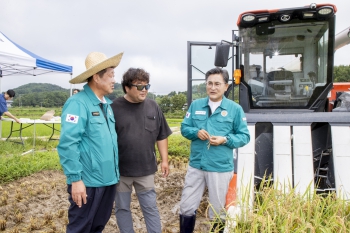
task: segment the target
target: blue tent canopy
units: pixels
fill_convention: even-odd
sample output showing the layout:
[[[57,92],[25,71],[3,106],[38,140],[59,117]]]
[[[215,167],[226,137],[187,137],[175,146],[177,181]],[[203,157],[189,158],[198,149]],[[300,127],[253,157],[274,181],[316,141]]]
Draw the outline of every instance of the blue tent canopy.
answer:
[[[14,42],[7,37],[0,31],[0,69],[1,71],[0,76],[21,75],[32,75],[34,76],[54,72],[63,73],[67,73],[72,75],[72,66],[70,66],[51,61],[41,57],[31,52],[19,45]]]
[[[36,66],[44,69],[51,70],[55,71],[62,72],[72,73],[72,66],[70,66],[54,62],[41,57],[31,52],[17,44],[13,42],[16,46],[29,55],[36,59]]]

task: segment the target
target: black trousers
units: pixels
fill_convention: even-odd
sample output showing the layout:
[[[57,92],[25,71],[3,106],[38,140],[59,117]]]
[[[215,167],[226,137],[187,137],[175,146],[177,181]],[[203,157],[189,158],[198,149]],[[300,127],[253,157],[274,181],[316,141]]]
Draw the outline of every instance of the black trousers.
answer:
[[[69,222],[67,226],[66,233],[98,233],[102,232],[109,219],[110,219],[114,200],[116,192],[116,185],[95,188],[91,188],[87,187],[86,190],[88,196],[86,204],[82,204],[81,208],[78,207],[72,199],[71,192],[71,185],[68,185],[67,190],[69,194],[69,198],[70,206],[68,212],[68,216]]]

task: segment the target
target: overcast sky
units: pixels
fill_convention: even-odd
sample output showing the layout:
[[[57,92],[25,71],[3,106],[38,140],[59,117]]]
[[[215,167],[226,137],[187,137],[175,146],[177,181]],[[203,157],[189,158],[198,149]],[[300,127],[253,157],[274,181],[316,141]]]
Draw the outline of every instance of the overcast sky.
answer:
[[[349,16],[350,0],[310,1],[250,0],[246,1],[222,0],[93,0],[0,0],[0,31],[13,41],[37,55],[52,61],[73,66],[73,78],[86,70],[84,62],[88,53],[96,51],[105,53],[109,57],[124,52],[120,65],[115,69],[116,81],[120,83],[122,74],[130,67],[138,67],[143,68],[151,74],[151,92],[158,94],[167,94],[172,91],[185,91],[187,76],[187,41],[211,41],[231,40],[231,31],[237,28],[236,24],[239,14],[245,11],[252,10],[299,7],[307,5],[313,2],[318,3],[331,2],[338,7],[336,26],[336,34],[350,26]],[[1,79],[2,91],[28,83],[50,83],[69,88],[70,75],[60,74],[49,74],[51,75],[31,77],[6,76]],[[335,65],[350,65],[350,44],[335,53]],[[73,85],[72,88],[82,88],[82,85]]]

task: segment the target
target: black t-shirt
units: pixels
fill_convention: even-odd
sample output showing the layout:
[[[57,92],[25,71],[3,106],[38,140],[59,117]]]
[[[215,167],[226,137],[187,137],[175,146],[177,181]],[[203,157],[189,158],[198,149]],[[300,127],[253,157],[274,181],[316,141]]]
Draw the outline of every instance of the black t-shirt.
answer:
[[[136,177],[154,174],[157,170],[155,146],[156,141],[159,141],[167,138],[172,133],[161,110],[155,101],[147,98],[142,103],[130,103],[123,97],[119,97],[111,104],[116,122],[115,123],[115,127],[118,137],[119,166],[120,176]]]

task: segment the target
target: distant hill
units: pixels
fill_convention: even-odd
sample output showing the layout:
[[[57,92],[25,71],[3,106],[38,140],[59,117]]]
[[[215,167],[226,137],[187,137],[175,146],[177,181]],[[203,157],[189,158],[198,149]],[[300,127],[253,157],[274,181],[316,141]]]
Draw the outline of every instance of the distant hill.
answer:
[[[16,95],[13,100],[12,106],[22,106],[35,107],[39,106],[44,107],[62,107],[66,101],[70,96],[70,89],[63,88],[57,85],[46,83],[31,83],[16,87],[18,88],[13,88],[16,93]],[[124,96],[122,85],[119,83],[115,83],[113,92],[105,96],[112,100],[112,101],[118,97]],[[150,91],[146,97],[154,100],[158,97],[163,97],[161,96],[157,96]],[[169,93],[169,98],[175,97],[176,100],[177,95],[175,91]],[[182,93],[179,92],[178,94],[183,94],[181,95],[186,96],[186,92]],[[179,104],[182,108],[183,104],[184,103]],[[177,104],[173,104],[174,107]]]
[[[63,91],[69,91],[69,89],[66,89],[61,87],[57,85],[46,83],[28,83],[30,84],[26,84],[13,89],[16,93],[16,95],[19,94],[24,94],[35,93],[44,92]]]
[[[47,107],[61,107],[66,101],[70,95],[70,89],[66,89],[61,87],[57,85],[46,83],[30,83],[14,88],[16,95],[13,100],[13,106],[29,106],[34,107],[38,106]],[[112,100],[119,96],[123,96],[124,95],[121,84],[115,82],[115,90],[110,94],[106,96]]]

